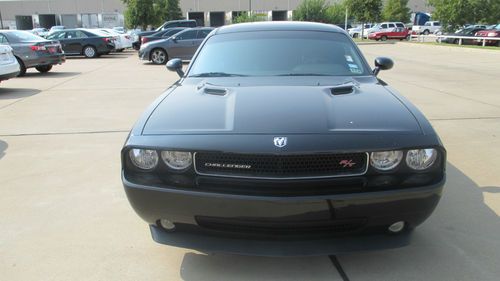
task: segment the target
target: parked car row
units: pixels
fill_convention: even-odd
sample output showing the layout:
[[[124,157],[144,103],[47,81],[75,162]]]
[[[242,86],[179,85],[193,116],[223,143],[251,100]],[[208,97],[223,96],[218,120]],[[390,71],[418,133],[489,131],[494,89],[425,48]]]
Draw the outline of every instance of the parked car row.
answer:
[[[486,26],[472,26],[460,29],[453,33],[443,34],[451,37],[441,37],[436,40],[437,42],[444,43],[458,44],[460,43],[464,45],[482,45],[484,40],[483,39],[479,39],[476,37],[481,37],[500,38],[500,24],[496,24],[498,25],[485,27]],[[486,40],[484,45],[496,46],[500,47],[500,40]],[[464,37],[466,38],[455,38],[456,36]]]
[[[165,64],[169,59],[176,58],[184,60],[190,60],[198,48],[206,37],[214,28],[208,27],[198,27],[194,28],[186,28],[179,30],[179,28],[174,28],[172,29],[178,32],[167,38],[146,43],[142,45],[138,53],[140,59],[153,62],[155,64]]]
[[[159,27],[153,31],[145,31],[137,33],[137,40],[138,41],[134,42],[133,47],[137,50],[139,50],[142,43],[142,37],[152,35],[165,30],[178,27],[191,28],[196,27],[198,23],[194,20],[174,20],[172,21],[168,21],[164,23]]]
[[[23,76],[28,68],[34,68],[43,73],[50,71],[54,65],[65,63],[65,55],[59,42],[55,40],[48,40],[25,31],[13,30],[0,30],[0,45],[8,45],[13,49],[13,53],[20,66],[20,70],[17,76]]]

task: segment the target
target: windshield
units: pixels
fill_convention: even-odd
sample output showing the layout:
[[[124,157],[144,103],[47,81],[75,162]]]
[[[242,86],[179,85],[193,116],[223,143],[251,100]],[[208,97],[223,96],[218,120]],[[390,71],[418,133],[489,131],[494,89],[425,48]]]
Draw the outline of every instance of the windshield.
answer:
[[[29,32],[23,31],[13,31],[6,33],[8,34],[8,38],[14,42],[28,42],[44,40],[44,39],[40,37]]]
[[[188,76],[192,77],[215,76],[351,76],[368,75],[368,71],[354,44],[346,35],[339,33],[306,31],[263,31],[259,32],[246,32],[223,34],[212,36],[201,49],[190,70]]]

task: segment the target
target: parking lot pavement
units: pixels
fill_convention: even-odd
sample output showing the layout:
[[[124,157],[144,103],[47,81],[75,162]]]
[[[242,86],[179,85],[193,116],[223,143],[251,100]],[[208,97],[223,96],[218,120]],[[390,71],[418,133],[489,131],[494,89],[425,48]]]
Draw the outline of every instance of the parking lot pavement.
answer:
[[[139,219],[128,204],[120,182],[120,150],[129,129],[146,106],[177,78],[176,73],[168,73],[165,68],[140,62],[132,51],[96,59],[72,58],[46,75],[30,71],[27,77],[2,82],[0,86],[0,235],[0,279],[11,280],[342,280],[341,276],[329,257],[299,258],[268,258],[205,254],[156,244],[152,241],[146,224]],[[370,62],[378,55],[391,56],[396,62],[393,70],[381,72],[380,77],[402,93],[423,111],[440,134],[448,152],[448,178],[443,199],[430,219],[417,229],[411,246],[396,250],[338,255],[337,259],[350,280],[497,280],[500,275],[498,264],[500,257],[500,165],[496,159],[500,159],[500,82],[497,77],[500,70],[498,51],[451,48],[398,43],[393,45],[365,45],[361,47]]]

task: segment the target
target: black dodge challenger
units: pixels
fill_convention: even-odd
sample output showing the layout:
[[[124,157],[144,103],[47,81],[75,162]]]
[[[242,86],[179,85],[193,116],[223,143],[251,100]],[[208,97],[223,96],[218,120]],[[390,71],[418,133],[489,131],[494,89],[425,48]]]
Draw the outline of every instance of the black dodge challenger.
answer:
[[[375,59],[375,67],[372,71],[360,51],[345,31],[332,25],[289,22],[237,24],[216,29],[205,40],[184,73],[181,60],[173,59],[167,63],[167,68],[176,72],[182,77],[149,107],[133,128],[122,150],[122,179],[129,201],[139,216],[149,224],[153,239],[159,243],[203,251],[276,256],[322,255],[343,252],[401,247],[409,243],[413,229],[429,217],[440,200],[445,179],[446,152],[438,136],[421,112],[402,96],[377,77],[378,71],[392,68],[393,61],[382,57]]]

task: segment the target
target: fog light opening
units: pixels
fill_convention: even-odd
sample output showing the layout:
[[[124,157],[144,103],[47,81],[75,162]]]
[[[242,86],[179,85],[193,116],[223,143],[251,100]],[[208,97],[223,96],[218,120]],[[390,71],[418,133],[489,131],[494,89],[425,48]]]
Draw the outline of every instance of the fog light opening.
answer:
[[[399,221],[392,224],[388,227],[388,231],[392,233],[398,233],[402,231],[405,227],[405,222],[403,221]]]
[[[172,222],[166,219],[160,219],[159,222],[160,226],[164,229],[168,231],[174,231],[175,229],[175,224]]]

